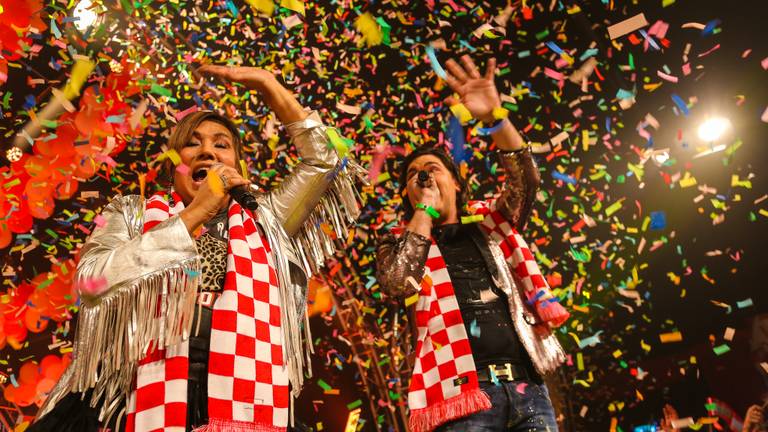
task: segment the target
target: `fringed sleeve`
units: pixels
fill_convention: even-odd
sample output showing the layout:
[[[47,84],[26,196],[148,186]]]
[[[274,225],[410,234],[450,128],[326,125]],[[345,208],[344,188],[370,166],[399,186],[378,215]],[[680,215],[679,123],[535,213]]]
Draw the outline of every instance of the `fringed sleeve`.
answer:
[[[103,223],[99,224],[83,247],[75,276],[75,284],[80,290],[81,305],[74,344],[73,361],[63,379],[57,385],[41,410],[43,414],[68,392],[84,392],[93,387],[91,406],[102,405],[101,418],[107,418],[123,405],[120,403],[130,390],[137,363],[145,354],[151,344],[164,347],[176,344],[188,337],[193,314],[199,264],[195,244],[178,216],[169,218],[146,233],[142,233],[144,201],[140,196],[116,197],[102,212]]]
[[[280,185],[270,193],[271,208],[292,241],[307,274],[314,274],[323,264],[325,258],[332,256],[336,249],[335,240],[343,241],[348,235],[347,227],[355,221],[359,214],[359,205],[360,197],[354,186],[355,178],[362,180],[366,172],[351,159],[346,157],[340,160],[327,132],[327,127],[323,125],[317,112],[313,112],[304,120],[288,124],[286,128],[302,160]]]

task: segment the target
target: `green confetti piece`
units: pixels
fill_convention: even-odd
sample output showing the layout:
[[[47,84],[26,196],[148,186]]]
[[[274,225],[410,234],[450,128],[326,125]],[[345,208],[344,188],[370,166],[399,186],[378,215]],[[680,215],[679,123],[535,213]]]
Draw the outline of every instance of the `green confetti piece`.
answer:
[[[151,86],[150,92],[156,94],[163,96],[171,97],[173,93],[169,90],[155,83],[154,82]]]
[[[726,353],[730,351],[730,347],[726,344],[724,344],[713,348],[714,353],[719,356]]]
[[[349,404],[347,404],[347,408],[350,410],[352,410],[362,405],[362,400],[358,399],[359,400],[354,401]]]
[[[319,378],[317,383],[324,391],[328,391],[332,389],[332,387],[323,380]]]

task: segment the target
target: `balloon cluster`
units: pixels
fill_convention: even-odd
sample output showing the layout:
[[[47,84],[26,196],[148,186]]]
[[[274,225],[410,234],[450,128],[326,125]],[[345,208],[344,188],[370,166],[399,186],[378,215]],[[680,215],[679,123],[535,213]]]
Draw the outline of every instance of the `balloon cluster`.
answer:
[[[54,121],[55,128],[35,141],[32,155],[26,154],[9,166],[0,168],[0,176],[4,181],[4,188],[0,188],[0,250],[11,243],[13,234],[27,233],[33,227],[33,219],[47,219],[53,214],[56,200],[70,199],[77,191],[80,182],[95,175],[103,163],[114,163],[110,156],[119,154],[133,137],[142,135],[146,120],[140,115],[134,116],[135,109],[126,101],[126,96],[140,92],[141,88],[134,81],[141,78],[129,65],[119,65],[116,72],[111,72],[102,85],[87,87],[79,101],[79,109],[72,108]]]
[[[70,308],[74,306],[77,297],[72,288],[72,281],[75,266],[74,259],[52,266],[50,272],[37,274],[30,282],[23,282],[13,290],[9,291],[7,302],[0,302],[0,350],[8,345],[17,350],[22,348],[29,332],[40,333],[46,329],[50,321],[63,322],[71,318]]]
[[[3,390],[3,395],[6,401],[14,403],[22,408],[33,404],[40,405],[44,401],[59,379],[61,375],[71,361],[71,356],[67,354],[61,357],[54,354],[50,354],[42,358],[39,363],[34,360],[30,360],[23,364],[19,370],[17,379],[15,383],[7,383]]]

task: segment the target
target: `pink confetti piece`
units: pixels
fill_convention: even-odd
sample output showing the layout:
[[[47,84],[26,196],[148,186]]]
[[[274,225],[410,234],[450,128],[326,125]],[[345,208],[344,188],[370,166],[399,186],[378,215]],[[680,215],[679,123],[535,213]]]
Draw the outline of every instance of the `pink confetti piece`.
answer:
[[[679,79],[675,76],[667,74],[661,71],[657,71],[657,75],[661,78],[665,80],[670,82],[677,83]]]
[[[186,165],[182,163],[179,163],[176,167],[176,171],[183,175],[185,175],[189,173],[190,172],[190,168]]]
[[[564,79],[564,75],[561,73],[551,69],[547,67],[546,66],[544,71],[547,76],[554,79],[559,81]]]
[[[528,384],[529,383],[524,382],[519,384],[516,387],[516,391],[520,394],[525,394],[525,390]]]
[[[193,106],[183,111],[176,113],[174,117],[175,117],[177,121],[179,121],[188,115],[197,111],[198,111],[198,107],[197,106]]]
[[[761,120],[768,123],[768,108],[767,106],[763,113],[761,117]]]
[[[91,295],[97,295],[103,292],[107,286],[107,280],[103,277],[93,277],[95,278],[90,278],[77,282],[75,287],[77,291],[82,294]]]
[[[103,227],[106,223],[106,221],[104,217],[100,215],[96,215],[93,220],[95,224],[99,227]]]
[[[761,61],[761,65],[763,69],[768,70],[768,57],[767,57]]]

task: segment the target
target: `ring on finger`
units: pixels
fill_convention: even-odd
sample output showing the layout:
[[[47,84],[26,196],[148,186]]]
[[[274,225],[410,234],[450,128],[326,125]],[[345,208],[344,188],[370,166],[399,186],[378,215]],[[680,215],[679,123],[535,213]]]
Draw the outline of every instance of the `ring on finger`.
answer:
[[[220,175],[220,178],[225,188],[228,186],[228,179],[226,175]]]

